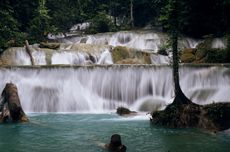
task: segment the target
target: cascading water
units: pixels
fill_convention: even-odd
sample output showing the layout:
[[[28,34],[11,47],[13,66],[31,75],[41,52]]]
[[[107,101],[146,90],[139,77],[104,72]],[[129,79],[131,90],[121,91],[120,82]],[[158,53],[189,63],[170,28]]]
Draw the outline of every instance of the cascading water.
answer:
[[[164,64],[169,64],[171,59],[170,60],[170,56],[165,56],[156,54],[159,49],[164,48],[168,42],[168,36],[164,33],[149,31],[120,31],[122,32],[100,34],[92,35],[79,36],[69,37],[59,39],[60,43],[61,42],[59,50],[51,49],[39,48],[38,45],[32,45],[32,55],[35,61],[35,65],[49,65],[60,64],[77,65],[100,64],[113,64],[111,53],[113,47],[120,46],[124,46],[129,48],[133,51],[148,52],[151,54],[151,64],[159,65]],[[31,61],[24,48],[11,48],[4,52],[9,59],[13,62],[7,65],[31,65]],[[184,37],[180,39],[178,43],[180,48],[194,48],[202,41]],[[217,38],[213,40],[211,46],[214,48],[226,48],[226,43],[223,39]]]
[[[121,46],[125,46],[131,48],[142,50],[150,50],[154,52],[155,53],[168,42],[169,37],[165,34],[160,32],[148,31],[119,31],[121,32],[112,33],[108,33],[92,35],[81,36],[69,37],[60,39],[61,42],[68,43],[80,43],[84,42],[87,44],[102,45]],[[183,38],[179,40],[179,47],[182,48],[195,48],[200,41],[198,40],[193,39],[189,38]]]
[[[174,95],[173,91],[172,74],[171,68],[167,66],[93,66],[88,66],[86,67],[64,67],[50,68],[46,67],[42,68],[22,68],[0,69],[0,90],[2,90],[7,82],[12,82],[17,85],[23,108],[27,112],[103,112],[114,109],[119,106],[125,106],[137,111],[142,110],[144,111],[155,110],[163,107],[171,101],[172,101]],[[230,72],[229,68],[217,66],[218,67],[196,67],[182,66],[180,76],[181,86],[185,94],[193,101],[200,104],[205,104],[213,102],[229,101],[230,96],[229,92],[230,86]]]

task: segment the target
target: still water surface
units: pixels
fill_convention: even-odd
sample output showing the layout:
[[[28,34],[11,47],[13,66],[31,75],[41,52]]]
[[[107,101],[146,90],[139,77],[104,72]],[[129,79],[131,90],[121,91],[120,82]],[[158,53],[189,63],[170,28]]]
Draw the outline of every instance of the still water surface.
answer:
[[[0,124],[0,152],[107,152],[98,145],[109,142],[111,134],[118,133],[122,136],[123,145],[125,143],[128,152],[208,152],[228,152],[230,149],[230,131],[214,134],[204,131],[196,129],[167,129],[150,125],[148,118],[144,116],[145,115],[131,118],[123,118],[113,114],[49,114],[51,113],[43,114],[33,114],[29,114],[30,119],[30,123],[20,124]]]

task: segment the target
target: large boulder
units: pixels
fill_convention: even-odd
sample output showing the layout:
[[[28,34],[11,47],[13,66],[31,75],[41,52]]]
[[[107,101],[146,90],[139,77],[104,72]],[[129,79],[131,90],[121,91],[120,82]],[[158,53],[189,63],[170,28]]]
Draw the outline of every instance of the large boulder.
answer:
[[[7,83],[1,95],[0,110],[0,122],[10,121],[17,122],[26,122],[29,120],[25,114],[22,108],[18,94],[17,86],[12,83]]]

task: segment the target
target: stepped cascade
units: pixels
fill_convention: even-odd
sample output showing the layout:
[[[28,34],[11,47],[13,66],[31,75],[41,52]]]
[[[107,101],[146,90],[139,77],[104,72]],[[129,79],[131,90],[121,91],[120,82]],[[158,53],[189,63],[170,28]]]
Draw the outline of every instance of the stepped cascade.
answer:
[[[57,39],[54,41],[59,41],[59,47],[54,49],[46,48],[41,48],[36,44],[31,46],[32,54],[36,65],[54,65],[59,64],[78,65],[101,64],[113,64],[113,58],[111,53],[114,47],[119,46],[123,46],[130,50],[130,52],[147,52],[150,56],[151,64],[159,65],[166,64],[170,64],[171,60],[171,54],[169,51],[167,56],[156,53],[162,48],[164,48],[167,44],[169,39],[167,35],[163,33],[150,31],[122,31],[122,32],[99,34],[93,35],[77,36],[73,36],[62,38]],[[0,65],[2,61],[2,63],[8,65],[31,65],[31,62],[29,56],[23,47],[19,47],[17,48],[11,48],[5,51],[0,59]],[[194,48],[202,41],[184,37],[179,40],[179,48]],[[223,39],[217,38],[213,40],[211,47],[216,48],[226,48],[226,43]]]
[[[174,96],[171,69],[169,66],[155,66],[151,65],[147,66],[138,65],[132,66],[124,65],[118,66],[112,65],[114,66],[77,66],[71,67],[67,66],[47,67],[24,67],[2,68],[0,70],[0,89],[1,91],[7,82],[11,82],[17,85],[23,108],[27,112],[104,112],[113,110],[119,106],[125,106],[137,111],[148,111],[163,108],[172,101]],[[230,81],[230,73],[229,68],[218,66],[203,67],[191,66],[181,66],[181,86],[187,96],[193,101],[199,104],[205,104],[215,102],[227,101],[230,97],[229,93],[228,93]]]
[[[122,31],[120,32],[58,38],[53,37],[54,41],[59,41],[59,43],[50,44],[49,48],[36,44],[30,46],[32,56],[36,65],[43,65],[42,67],[36,66],[31,66],[31,60],[24,47],[10,48],[1,55],[0,63],[7,66],[0,69],[0,89],[2,89],[6,83],[11,82],[17,85],[21,99],[22,105],[26,112],[103,112],[112,110],[120,106],[125,106],[137,111],[151,111],[158,110],[163,108],[172,101],[174,95],[172,77],[172,70],[170,66],[170,54],[168,56],[157,54],[157,51],[167,43],[168,35],[159,32],[147,31]],[[229,97],[228,93],[230,80],[229,71],[228,67],[216,66],[185,66],[180,67],[181,75],[180,79],[182,88],[186,95],[193,101],[199,104],[205,104],[215,102],[228,101]],[[126,64],[128,61],[138,65],[115,65],[113,60],[114,50],[119,52],[119,48],[126,52],[127,59],[117,64]],[[202,41],[189,38],[181,38],[179,42],[179,48],[194,48]],[[212,43],[212,48],[222,48],[226,47],[225,41],[221,39],[214,39]],[[125,54],[114,54],[123,57]],[[141,63],[149,64],[147,65],[140,65]]]

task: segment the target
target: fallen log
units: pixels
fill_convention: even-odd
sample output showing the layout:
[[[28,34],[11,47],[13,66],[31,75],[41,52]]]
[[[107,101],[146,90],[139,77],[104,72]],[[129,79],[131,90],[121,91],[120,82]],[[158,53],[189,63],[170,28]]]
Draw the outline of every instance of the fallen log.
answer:
[[[36,65],[35,64],[31,51],[32,52],[31,48],[30,48],[28,40],[25,41],[25,46],[27,54],[29,55],[30,59],[32,65]]]

